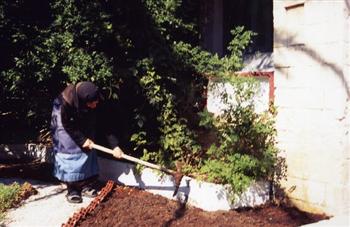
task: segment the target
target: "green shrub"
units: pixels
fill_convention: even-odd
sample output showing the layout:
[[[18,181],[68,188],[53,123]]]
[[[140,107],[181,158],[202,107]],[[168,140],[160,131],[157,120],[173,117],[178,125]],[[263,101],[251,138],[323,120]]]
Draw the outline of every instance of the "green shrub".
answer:
[[[147,138],[147,134],[145,126],[147,122],[148,118],[144,116],[137,115],[139,131],[131,136],[131,141],[135,144],[134,148],[143,150],[143,160],[151,160],[163,165],[174,167],[174,160],[180,160],[188,165],[192,162],[192,158],[200,149],[199,145],[195,142],[193,134],[186,124],[186,119],[179,117],[176,107],[176,103],[175,96],[164,86],[162,86],[162,77],[156,73],[150,62],[144,61],[140,67],[144,70],[140,70],[140,72],[145,72],[138,75],[140,78],[139,82],[143,93],[147,102],[156,111],[156,121],[153,126],[159,126],[155,129],[159,134],[159,138],[154,141],[151,140],[155,138]],[[137,111],[145,113],[147,106],[141,107]],[[153,150],[149,147],[154,147],[157,148]]]
[[[242,27],[232,28],[232,39],[227,48],[231,52],[226,57],[208,52],[199,46],[202,41],[200,26],[201,21],[200,14],[202,1],[196,0],[91,1],[71,0],[57,0],[41,2],[4,0],[0,2],[0,48],[2,52],[0,63],[0,100],[1,104],[0,115],[4,119],[0,125],[1,134],[18,138],[18,132],[24,132],[24,126],[32,130],[30,134],[34,139],[42,127],[49,128],[52,101],[67,84],[83,80],[92,80],[106,92],[107,97],[117,99],[121,109],[127,113],[119,117],[128,126],[115,129],[126,138],[120,142],[134,148],[134,153],[146,160],[174,168],[174,162],[178,160],[184,163],[183,168],[186,173],[200,172],[207,175],[209,179],[224,183],[229,183],[238,191],[251,180],[270,177],[275,159],[274,130],[269,114],[259,115],[254,112],[251,102],[254,92],[254,83],[248,83],[230,75],[241,68],[243,53],[249,44],[254,33],[247,31]],[[232,105],[218,118],[210,118],[208,114],[203,113],[202,125],[212,128],[217,140],[208,151],[200,147],[196,130],[200,128],[198,115],[204,108],[208,77],[216,78],[220,80],[231,80],[236,88],[236,106]],[[223,93],[222,98],[229,104],[228,96]],[[10,142],[5,138],[4,144]]]
[[[11,208],[16,201],[17,201],[20,191],[21,187],[18,183],[14,183],[10,185],[5,185],[1,183],[0,184],[0,218],[1,220],[4,216],[4,212],[8,209]]]
[[[273,178],[274,170],[277,159],[277,149],[275,146],[275,132],[273,116],[269,111],[261,113],[256,113],[254,105],[254,95],[258,89],[257,82],[250,78],[245,78],[233,76],[228,79],[221,82],[229,82],[234,88],[232,94],[225,91],[222,92],[220,97],[225,107],[219,115],[214,117],[212,114],[205,111],[201,113],[201,125],[212,131],[216,134],[217,141],[207,150],[204,163],[200,170],[209,180],[231,185],[233,192],[242,192],[252,181],[261,179],[270,180]]]

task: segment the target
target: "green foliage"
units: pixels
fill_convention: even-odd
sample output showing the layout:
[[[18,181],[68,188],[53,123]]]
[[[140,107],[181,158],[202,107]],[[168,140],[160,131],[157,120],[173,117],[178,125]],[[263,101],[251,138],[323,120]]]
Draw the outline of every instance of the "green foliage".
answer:
[[[103,1],[57,0],[42,2],[20,0],[16,1],[5,0],[0,2],[0,48],[2,52],[0,63],[1,102],[0,117],[7,116],[0,126],[0,130],[4,131],[14,127],[15,123],[22,123],[14,131],[16,136],[25,126],[37,132],[43,127],[48,128],[52,101],[67,84],[85,80],[91,80],[98,84],[109,97],[117,98],[120,108],[126,113],[120,116],[127,126],[116,129],[124,135],[124,142],[134,148],[134,152],[144,159],[173,168],[176,160],[182,161],[185,172],[194,172],[200,170],[212,180],[230,184],[239,192],[250,180],[269,177],[272,173],[275,156],[273,123],[267,113],[262,115],[256,114],[253,109],[254,83],[230,75],[241,68],[243,54],[254,34],[240,26],[231,31],[232,39],[228,46],[229,55],[221,57],[204,50],[200,46],[200,5],[204,2],[197,0],[157,0]],[[227,94],[222,94],[222,99],[228,104],[228,108],[219,117],[211,118],[208,113],[203,113],[200,127],[197,113],[204,110],[208,78],[231,82],[235,88],[234,98]],[[215,131],[217,140],[207,152],[199,144],[196,130],[204,126]]]
[[[201,172],[205,174],[211,180],[230,184],[234,192],[240,192],[246,188],[252,180],[267,179],[272,179],[277,159],[277,150],[275,146],[275,131],[273,117],[268,111],[259,114],[255,112],[254,101],[254,96],[258,88],[256,82],[249,78],[231,77],[229,81],[233,88],[233,92],[222,91],[220,95],[222,101],[225,106],[220,115],[213,117],[213,115],[205,111],[201,113],[201,125],[215,132],[218,142],[210,147],[207,152],[207,159],[201,168]],[[214,86],[219,86],[217,82]]]
[[[232,37],[233,37],[229,44],[227,48],[230,52],[230,55],[224,59],[225,65],[225,71],[227,72],[231,72],[236,70],[242,67],[242,63],[244,50],[248,47],[251,42],[252,38],[257,34],[255,33],[250,31],[246,31],[245,32],[244,27],[240,26],[231,30]]]
[[[102,4],[81,4],[77,1],[70,0],[52,1],[51,5],[47,2],[38,7],[37,3],[21,1],[3,1],[0,5],[2,15],[5,19],[0,21],[0,40],[3,45],[4,55],[0,66],[1,82],[3,86],[3,94],[0,99],[3,104],[1,112],[9,112],[12,118],[21,118],[22,126],[37,130],[48,125],[50,120],[51,101],[64,87],[68,83],[72,83],[82,80],[93,80],[102,87],[111,87],[118,79],[113,74],[112,57],[108,57],[106,53],[97,48],[98,43],[110,34],[106,24],[109,20],[108,14],[101,11]]]
[[[4,212],[8,209],[12,207],[14,203],[17,199],[21,188],[19,184],[18,183],[14,183],[10,185],[8,185],[0,184],[0,221],[4,216]]]
[[[70,82],[76,83],[83,80],[89,80],[94,82],[98,81],[100,83],[106,84],[112,77],[112,69],[110,65],[110,60],[104,56],[97,52],[87,53],[82,49],[73,49],[67,59],[67,64],[62,67],[62,72],[68,76]]]
[[[230,54],[221,58],[216,54],[212,54],[204,50],[198,46],[194,46],[189,43],[182,42],[182,41],[173,43],[173,51],[179,59],[183,59],[181,62],[188,66],[194,67],[195,71],[201,74],[211,76],[224,77],[231,74],[233,72],[238,70],[242,67],[243,61],[242,63],[244,49],[251,43],[251,38],[256,34],[250,31],[244,31],[244,27],[237,27],[231,31],[231,33],[233,38],[228,47]]]
[[[132,141],[135,142],[137,148],[143,148],[143,158],[146,160],[152,159],[161,164],[174,167],[174,160],[180,160],[189,165],[193,160],[193,156],[196,155],[200,148],[198,144],[195,142],[193,133],[188,128],[186,124],[186,119],[179,117],[175,106],[176,104],[174,95],[167,90],[165,86],[162,86],[162,77],[156,73],[150,62],[145,60],[140,66],[146,74],[140,74],[140,86],[147,101],[155,110],[158,110],[156,119],[160,135],[158,140],[157,149],[152,151],[146,148],[149,143],[146,138],[146,133],[143,128],[145,119],[139,116],[137,117],[139,121],[139,132],[132,135]]]
[[[155,24],[157,29],[160,33],[165,39],[170,41],[176,39],[178,33],[182,33],[182,39],[184,35],[190,33],[197,34],[199,33],[195,30],[196,24],[190,22],[188,23],[184,22],[184,20],[177,15],[182,6],[183,2],[182,0],[168,0],[162,1],[146,0],[145,5],[149,12]]]

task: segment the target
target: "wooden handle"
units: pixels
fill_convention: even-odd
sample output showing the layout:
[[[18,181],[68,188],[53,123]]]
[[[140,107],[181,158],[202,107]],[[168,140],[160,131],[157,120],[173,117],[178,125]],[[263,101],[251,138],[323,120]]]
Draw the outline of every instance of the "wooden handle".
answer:
[[[136,163],[146,166],[151,168],[160,170],[169,174],[175,174],[175,171],[168,169],[165,168],[161,166],[151,163],[142,160],[125,154],[122,154],[122,158],[130,161]],[[92,147],[103,152],[111,154],[114,156],[115,156],[115,152],[111,149],[101,146],[102,145],[93,144]]]

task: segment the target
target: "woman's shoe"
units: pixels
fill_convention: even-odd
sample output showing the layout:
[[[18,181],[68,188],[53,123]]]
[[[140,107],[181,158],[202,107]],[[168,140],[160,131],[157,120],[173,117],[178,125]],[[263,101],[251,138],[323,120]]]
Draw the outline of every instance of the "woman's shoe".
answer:
[[[82,193],[81,194],[86,197],[91,198],[95,198],[98,194],[97,190],[90,186],[87,186],[82,189]]]
[[[66,196],[67,201],[70,203],[82,203],[82,199],[81,195],[78,191],[72,190],[73,191],[69,191]]]

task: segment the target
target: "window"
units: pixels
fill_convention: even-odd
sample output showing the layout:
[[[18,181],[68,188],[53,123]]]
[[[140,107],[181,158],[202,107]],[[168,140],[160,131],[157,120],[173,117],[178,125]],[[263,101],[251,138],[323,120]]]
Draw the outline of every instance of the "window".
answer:
[[[230,31],[233,27],[238,26],[243,26],[247,29],[257,33],[257,37],[254,37],[252,45],[248,51],[251,53],[253,53],[257,51],[262,52],[272,52],[273,48],[273,11],[272,0],[224,0],[223,6],[224,24],[224,44],[226,47],[231,39]]]
[[[236,26],[243,26],[247,29],[257,33],[257,35],[253,40],[254,43],[250,47],[248,51],[250,53],[255,53],[256,51],[263,52],[273,52],[273,0],[209,0],[205,2],[202,13],[203,23],[203,46],[210,51],[215,52],[221,55],[227,54],[227,45],[232,39],[230,31]]]

